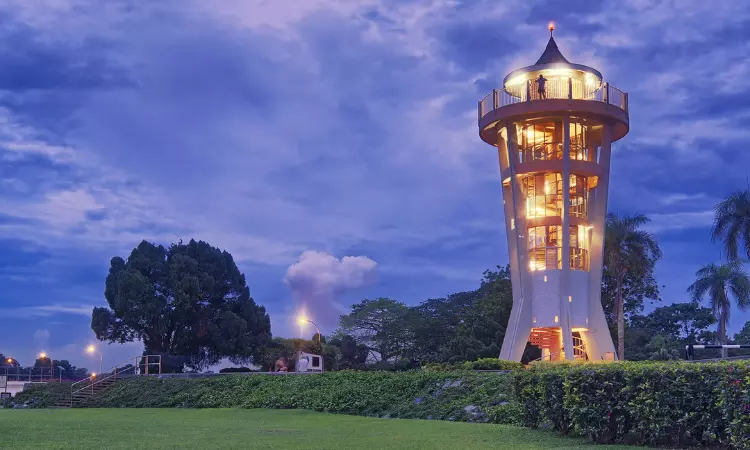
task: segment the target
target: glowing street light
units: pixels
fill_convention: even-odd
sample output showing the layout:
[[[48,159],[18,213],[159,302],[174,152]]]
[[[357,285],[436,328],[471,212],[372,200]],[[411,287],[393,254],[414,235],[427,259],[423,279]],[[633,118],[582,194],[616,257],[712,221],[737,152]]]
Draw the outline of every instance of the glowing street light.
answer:
[[[100,357],[100,373],[104,372],[103,371],[103,355],[101,351],[93,345],[89,345],[86,349],[86,352],[93,355],[98,352]]]
[[[312,324],[316,328],[318,335],[319,340],[319,344],[320,345],[322,350],[322,340],[321,342],[322,336],[319,327],[311,320],[304,316],[300,316],[298,319],[298,323],[300,326],[304,326],[308,322]]]
[[[51,380],[54,376],[54,363],[52,359],[48,357],[47,353],[45,352],[40,352],[39,356],[40,360],[49,359],[50,363],[50,371],[51,369],[50,376]],[[43,376],[43,372],[41,368],[40,369],[40,381],[42,380]]]

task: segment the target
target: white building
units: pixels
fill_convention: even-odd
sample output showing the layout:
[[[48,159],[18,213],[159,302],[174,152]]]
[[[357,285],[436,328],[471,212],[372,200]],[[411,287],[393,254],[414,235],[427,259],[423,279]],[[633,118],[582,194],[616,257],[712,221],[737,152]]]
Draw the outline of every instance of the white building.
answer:
[[[601,304],[601,292],[603,237],[607,206],[611,145],[629,132],[628,95],[603,81],[601,73],[592,68],[567,62],[551,35],[546,50],[534,65],[513,71],[505,77],[503,89],[496,89],[479,102],[479,132],[482,140],[498,148],[514,302],[500,355],[501,359],[520,361],[527,342],[542,348],[544,358],[549,360],[574,359],[606,360],[615,359],[615,350]]]

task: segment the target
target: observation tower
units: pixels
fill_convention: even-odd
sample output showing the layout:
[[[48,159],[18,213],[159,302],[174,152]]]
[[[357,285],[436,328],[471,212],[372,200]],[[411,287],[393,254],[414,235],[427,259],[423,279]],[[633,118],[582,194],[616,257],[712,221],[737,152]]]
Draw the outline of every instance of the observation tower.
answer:
[[[601,304],[603,247],[612,143],[624,137],[629,131],[628,95],[603,80],[601,73],[593,68],[569,62],[561,53],[552,35],[555,26],[550,24],[550,38],[546,48],[536,64],[513,71],[504,78],[502,89],[496,89],[478,103],[479,134],[483,141],[498,148],[513,293],[513,307],[500,354],[501,359],[520,361],[527,343],[540,347],[544,360],[616,360],[615,349]]]

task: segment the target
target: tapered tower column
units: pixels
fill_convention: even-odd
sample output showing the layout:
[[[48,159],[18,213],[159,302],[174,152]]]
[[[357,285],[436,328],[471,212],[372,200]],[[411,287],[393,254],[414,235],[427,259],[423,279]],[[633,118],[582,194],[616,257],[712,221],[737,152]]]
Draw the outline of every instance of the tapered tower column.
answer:
[[[568,62],[561,54],[552,36],[537,64],[514,71],[504,78],[504,88],[495,90],[479,102],[479,129],[482,140],[498,149],[514,302],[499,358],[520,361],[528,343],[542,348],[543,358],[551,360],[573,359],[614,360],[614,347],[601,304],[601,287],[603,260],[603,244],[612,143],[624,137],[629,130],[628,101],[626,94],[603,81],[601,74],[593,68]]]

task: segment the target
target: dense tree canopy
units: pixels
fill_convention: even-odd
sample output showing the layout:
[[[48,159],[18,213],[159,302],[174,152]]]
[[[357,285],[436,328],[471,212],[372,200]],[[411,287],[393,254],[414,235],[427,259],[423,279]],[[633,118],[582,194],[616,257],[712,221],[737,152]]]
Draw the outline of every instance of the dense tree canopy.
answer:
[[[186,244],[180,242],[167,248],[143,241],[131,253],[127,260],[117,257],[112,258],[106,282],[105,296],[110,308],[94,307],[91,325],[99,340],[122,343],[137,340],[143,341],[146,354],[174,355],[184,357],[185,364],[195,367],[203,367],[216,363],[225,357],[237,363],[246,362],[262,357],[263,352],[271,337],[269,317],[264,308],[256,304],[250,296],[244,275],[238,269],[231,255],[204,242],[192,240]]]

